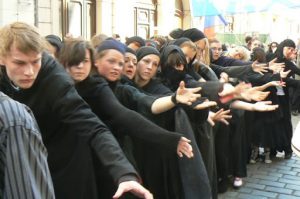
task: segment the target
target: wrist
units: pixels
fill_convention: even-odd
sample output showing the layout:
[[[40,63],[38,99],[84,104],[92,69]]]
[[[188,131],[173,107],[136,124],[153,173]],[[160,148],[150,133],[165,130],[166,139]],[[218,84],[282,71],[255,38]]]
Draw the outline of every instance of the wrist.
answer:
[[[176,97],[177,97],[176,91],[171,97],[171,99],[172,103],[176,105],[177,104],[178,104]]]

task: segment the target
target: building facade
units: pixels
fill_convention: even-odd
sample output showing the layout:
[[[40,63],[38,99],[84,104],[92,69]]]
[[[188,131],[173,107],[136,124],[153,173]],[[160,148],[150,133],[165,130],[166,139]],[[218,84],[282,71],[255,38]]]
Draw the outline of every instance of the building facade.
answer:
[[[116,33],[123,38],[129,36],[138,35],[147,38],[155,34],[167,35],[173,28],[188,28],[192,26],[191,8],[191,4],[189,0],[9,0],[0,0],[0,26],[15,21],[23,21],[29,23],[38,27],[42,35],[53,34],[61,36],[71,33],[74,36],[81,36],[87,39],[96,34],[103,33],[109,36]]]

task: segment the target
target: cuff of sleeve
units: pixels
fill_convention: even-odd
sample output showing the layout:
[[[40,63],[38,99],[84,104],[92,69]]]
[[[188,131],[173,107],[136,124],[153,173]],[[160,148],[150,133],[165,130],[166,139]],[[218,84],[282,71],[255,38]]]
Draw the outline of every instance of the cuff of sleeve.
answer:
[[[119,178],[121,179],[118,180],[118,184],[119,184],[126,181],[135,181],[141,183],[141,180],[138,178],[139,177],[134,174],[128,174],[126,175],[125,175]]]

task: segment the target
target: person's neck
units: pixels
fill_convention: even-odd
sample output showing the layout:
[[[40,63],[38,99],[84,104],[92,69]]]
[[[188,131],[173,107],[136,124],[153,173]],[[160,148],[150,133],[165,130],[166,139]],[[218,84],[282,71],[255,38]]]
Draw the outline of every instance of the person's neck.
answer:
[[[149,80],[144,80],[136,76],[134,79],[135,84],[140,88],[145,86],[146,85],[151,81]]]

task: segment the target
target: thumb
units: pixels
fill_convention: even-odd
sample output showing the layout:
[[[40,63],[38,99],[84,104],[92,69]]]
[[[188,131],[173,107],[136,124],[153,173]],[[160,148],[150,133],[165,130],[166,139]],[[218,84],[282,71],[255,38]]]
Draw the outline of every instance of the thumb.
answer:
[[[123,193],[123,189],[119,187],[115,194],[114,193],[113,199],[118,199],[120,196],[121,198],[121,196]]]
[[[184,89],[185,87],[185,82],[184,81],[180,81],[179,87],[180,89]]]

